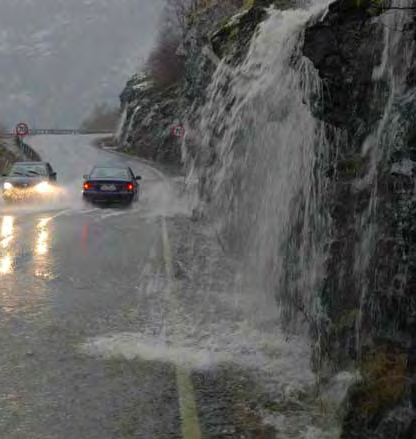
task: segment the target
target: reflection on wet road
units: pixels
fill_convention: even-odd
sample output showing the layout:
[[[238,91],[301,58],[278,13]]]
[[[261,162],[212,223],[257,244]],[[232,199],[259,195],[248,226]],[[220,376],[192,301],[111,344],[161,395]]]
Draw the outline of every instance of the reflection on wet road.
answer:
[[[79,346],[88,337],[128,328],[135,324],[127,318],[126,310],[139,306],[136,287],[138,274],[147,261],[150,249],[159,245],[160,227],[157,221],[140,218],[150,210],[144,201],[130,209],[104,209],[82,205],[79,188],[82,176],[93,164],[123,160],[95,149],[83,138],[63,137],[36,139],[38,149],[46,160],[50,161],[58,173],[58,180],[63,186],[63,194],[58,201],[47,206],[33,205],[0,206],[0,344],[0,437],[10,439],[84,438],[143,437],[180,437],[180,426],[174,367],[164,364],[151,366],[142,362],[102,361],[79,354]],[[148,170],[140,170],[145,179]],[[165,406],[165,397],[172,402]]]
[[[4,275],[12,273],[13,268],[13,261],[12,257],[10,253],[9,247],[13,239],[14,219],[12,216],[6,216],[2,218],[1,233],[1,247],[2,249],[0,267],[0,275]]]
[[[225,268],[222,260],[212,261],[204,254],[206,243],[201,243],[190,232],[190,223],[183,219],[188,213],[179,199],[175,199],[160,173],[138,162],[101,151],[89,145],[87,136],[41,136],[33,139],[35,147],[55,168],[65,193],[57,202],[47,206],[0,206],[0,390],[0,439],[86,439],[141,438],[145,439],[270,438],[256,423],[259,419],[245,411],[241,403],[248,393],[256,394],[258,387],[247,378],[241,364],[258,372],[259,364],[268,380],[271,375],[271,358],[279,349],[286,355],[296,355],[296,369],[280,367],[280,375],[292,376],[299,368],[306,384],[310,382],[303,350],[291,352],[275,333],[265,334],[247,329],[246,322],[261,308],[259,303],[241,305],[219,275]],[[104,209],[83,205],[80,199],[80,178],[95,163],[128,163],[143,179],[141,200],[130,209]],[[171,248],[167,220],[178,228],[175,249]],[[178,254],[188,258],[189,269],[184,269],[175,259]]]
[[[44,294],[44,288],[36,282],[36,277],[52,276],[51,268],[53,264],[48,255],[51,237],[51,218],[45,215],[35,216],[5,215],[0,217],[1,230],[0,243],[0,311],[10,316],[21,316],[39,312],[37,306],[43,306]]]
[[[37,226],[36,250],[35,252],[37,256],[43,256],[47,254],[48,250],[49,233],[47,227],[48,224],[50,220],[50,218],[43,218],[38,221]]]
[[[20,239],[16,224],[20,218],[12,216],[4,216],[0,217],[1,223],[1,238],[0,255],[1,259],[0,268],[0,275],[4,276],[13,274],[17,260],[23,256],[23,250],[25,247],[26,255],[30,253],[30,258],[33,259],[34,264],[40,266],[46,263],[45,257],[48,253],[50,242],[50,231],[48,226],[52,218],[48,217],[33,218],[32,220],[26,220],[26,225],[28,230],[24,236]],[[30,231],[32,221],[33,221],[33,232]],[[34,247],[28,251],[26,246]],[[23,245],[22,238],[24,240],[24,248]],[[3,279],[3,283],[7,282]],[[33,236],[27,236],[28,234]]]

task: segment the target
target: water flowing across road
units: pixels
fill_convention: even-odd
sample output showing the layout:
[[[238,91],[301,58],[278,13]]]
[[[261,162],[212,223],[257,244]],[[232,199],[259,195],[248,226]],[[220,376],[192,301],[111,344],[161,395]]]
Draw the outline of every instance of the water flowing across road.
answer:
[[[288,405],[313,383],[302,341],[288,340],[272,326],[257,326],[249,317],[255,303],[234,286],[234,262],[225,259],[210,226],[191,221],[186,199],[181,191],[180,179],[167,177],[145,164],[91,146],[91,136],[39,136],[28,141],[56,169],[63,192],[59,200],[47,206],[1,206],[0,277],[1,363],[0,429],[7,439],[24,438],[182,437],[186,439],[227,435],[272,438],[267,425],[268,414],[261,411],[259,402],[270,405],[276,395]],[[94,163],[128,163],[142,178],[142,199],[131,209],[103,209],[83,206],[80,200],[81,177]]]
[[[200,437],[274,437],[269,424],[292,436],[304,437],[320,430],[313,426],[320,409],[314,399],[314,377],[309,367],[308,346],[301,337],[289,337],[280,331],[273,312],[269,312],[269,302],[246,294],[233,259],[226,258],[209,224],[192,221],[178,178],[167,177],[145,164],[90,146],[91,136],[40,136],[29,140],[43,158],[51,162],[64,189],[62,197],[51,206],[13,207],[1,205],[0,290],[1,335],[2,341],[1,364],[0,428],[7,438],[29,438],[178,437],[193,439]],[[81,177],[94,163],[129,163],[135,172],[142,175],[143,192],[141,201],[130,210],[85,208],[79,201]],[[260,308],[264,311],[262,321],[258,318]]]

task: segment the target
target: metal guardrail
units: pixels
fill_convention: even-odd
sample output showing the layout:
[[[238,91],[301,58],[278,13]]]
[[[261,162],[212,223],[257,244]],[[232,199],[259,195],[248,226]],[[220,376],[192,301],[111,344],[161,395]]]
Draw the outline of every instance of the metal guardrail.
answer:
[[[30,131],[30,135],[46,135],[50,134],[55,135],[74,135],[95,134],[113,134],[113,131],[109,130],[104,131],[81,130],[75,129],[31,129]]]
[[[83,135],[104,134],[109,135],[114,133],[110,130],[104,131],[99,131],[71,129],[31,129],[29,134],[30,136],[39,135]],[[3,136],[10,138],[17,136],[14,132],[9,132]]]
[[[30,131],[30,135],[45,135],[49,134],[66,135],[74,134],[75,135],[80,134],[80,130],[75,130],[67,129],[69,130],[63,129],[31,129]]]
[[[41,158],[39,154],[27,144],[19,137],[15,136],[15,143],[21,154],[25,160],[36,161],[41,161]]]

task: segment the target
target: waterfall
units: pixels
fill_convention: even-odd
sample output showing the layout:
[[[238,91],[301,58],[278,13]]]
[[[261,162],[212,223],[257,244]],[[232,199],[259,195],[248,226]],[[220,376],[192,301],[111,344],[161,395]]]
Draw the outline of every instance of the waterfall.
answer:
[[[257,37],[253,40],[245,61],[235,69],[231,77],[224,61],[217,69],[208,91],[208,102],[201,110],[197,123],[200,139],[200,146],[195,153],[184,143],[183,155],[189,171],[189,180],[199,180],[200,202],[210,201],[208,209],[231,248],[242,255],[246,284],[253,294],[276,298],[282,316],[298,315],[307,320],[314,319],[313,314],[319,311],[319,300],[316,292],[322,279],[326,250],[325,241],[330,223],[322,205],[326,182],[319,171],[325,164],[328,149],[323,125],[311,115],[310,96],[319,101],[321,85],[318,75],[309,61],[301,55],[303,30],[307,22],[326,7],[327,3],[322,3],[311,8],[285,11],[271,10],[269,18],[261,24]]]
[[[317,72],[309,60],[301,55],[305,26],[311,20],[318,20],[325,12],[328,2],[322,2],[309,8],[283,11],[270,9],[268,18],[260,25],[243,62],[232,70],[223,59],[218,66],[207,91],[207,101],[195,117],[190,119],[188,130],[193,133],[192,139],[185,139],[182,152],[190,183],[197,181],[198,207],[204,210],[213,223],[226,248],[239,262],[236,286],[240,301],[250,303],[246,318],[252,326],[274,332],[276,338],[281,336],[281,326],[304,342],[296,342],[304,347],[310,342],[310,331],[315,329],[315,340],[319,346],[319,321],[323,319],[319,293],[325,274],[325,263],[328,253],[331,225],[330,217],[325,200],[328,182],[324,172],[328,165],[329,149],[325,125],[312,116],[314,106],[321,104],[322,85]],[[338,436],[337,423],[331,413],[326,413],[322,422],[326,427],[313,427],[312,413],[317,409],[300,403],[303,414],[281,413],[286,425],[277,427],[282,437],[334,438]],[[337,398],[330,398],[336,406],[344,397],[348,379],[344,377],[338,382],[339,390],[333,390]],[[296,368],[291,355],[287,355],[273,371],[278,375],[283,365]],[[306,368],[289,384],[296,389],[311,371]],[[312,353],[309,347],[303,351],[304,358],[311,358]]]
[[[128,126],[123,137],[126,138],[130,135],[132,129],[134,124],[136,115],[141,108],[141,106],[139,105],[137,105],[134,110],[129,120]]]
[[[124,127],[127,117],[127,113],[128,109],[126,104],[123,108],[123,110],[117,127],[115,135],[116,140],[120,143],[120,142],[122,138]]]

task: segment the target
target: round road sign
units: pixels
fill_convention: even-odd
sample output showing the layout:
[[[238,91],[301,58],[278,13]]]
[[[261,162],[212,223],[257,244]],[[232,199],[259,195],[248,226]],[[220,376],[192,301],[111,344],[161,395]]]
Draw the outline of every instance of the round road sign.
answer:
[[[184,127],[180,124],[177,124],[173,126],[172,131],[172,135],[175,137],[180,138],[184,136],[185,132],[185,131]]]
[[[23,137],[23,136],[27,136],[29,133],[29,127],[27,123],[23,122],[20,123],[16,125],[16,135]]]

